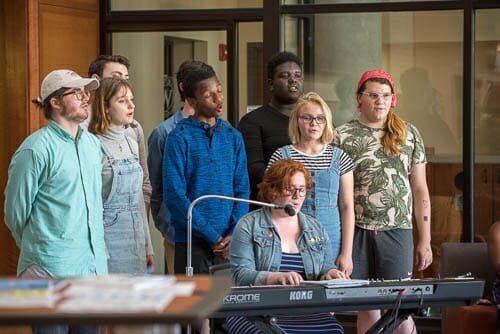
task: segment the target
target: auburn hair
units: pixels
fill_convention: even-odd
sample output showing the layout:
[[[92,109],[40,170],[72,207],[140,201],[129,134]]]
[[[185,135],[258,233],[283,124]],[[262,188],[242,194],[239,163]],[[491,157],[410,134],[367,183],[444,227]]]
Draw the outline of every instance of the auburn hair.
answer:
[[[268,168],[264,175],[263,180],[258,186],[259,190],[257,197],[259,200],[270,203],[274,202],[283,193],[283,189],[289,186],[292,177],[297,173],[301,173],[305,176],[306,188],[308,190],[314,185],[305,166],[300,162],[286,159],[284,160],[277,160]]]

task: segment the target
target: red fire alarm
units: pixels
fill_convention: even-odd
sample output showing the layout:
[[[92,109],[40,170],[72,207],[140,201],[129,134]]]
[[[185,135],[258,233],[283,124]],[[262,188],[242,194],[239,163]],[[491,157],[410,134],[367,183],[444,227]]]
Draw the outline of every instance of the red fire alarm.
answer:
[[[219,61],[226,61],[227,59],[227,48],[226,44],[219,44]]]

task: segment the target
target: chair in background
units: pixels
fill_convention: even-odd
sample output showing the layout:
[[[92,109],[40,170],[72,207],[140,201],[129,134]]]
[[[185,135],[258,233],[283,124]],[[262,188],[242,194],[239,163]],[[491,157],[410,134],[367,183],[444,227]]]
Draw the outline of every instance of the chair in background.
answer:
[[[489,262],[486,243],[467,243],[443,243],[441,246],[441,263],[440,274],[441,278],[454,277],[470,273],[473,277],[485,280],[485,288],[482,296],[489,296],[496,277],[494,270]],[[455,307],[446,308],[443,313],[442,321],[443,333],[447,334],[476,333],[496,333],[496,327],[497,313],[495,305],[478,305]]]

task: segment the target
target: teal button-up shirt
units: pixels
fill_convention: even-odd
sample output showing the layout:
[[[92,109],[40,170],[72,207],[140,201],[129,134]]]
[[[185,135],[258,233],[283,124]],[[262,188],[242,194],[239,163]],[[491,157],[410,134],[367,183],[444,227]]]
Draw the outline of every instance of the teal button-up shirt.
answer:
[[[107,261],[104,241],[103,212],[101,193],[101,152],[100,143],[96,137],[80,129],[76,139],[54,122],[50,120],[47,126],[37,131],[25,139],[12,158],[9,168],[7,185],[5,191],[5,221],[21,251],[17,271],[18,275],[31,265],[36,264],[42,266],[52,277],[65,277],[103,274],[107,272]]]

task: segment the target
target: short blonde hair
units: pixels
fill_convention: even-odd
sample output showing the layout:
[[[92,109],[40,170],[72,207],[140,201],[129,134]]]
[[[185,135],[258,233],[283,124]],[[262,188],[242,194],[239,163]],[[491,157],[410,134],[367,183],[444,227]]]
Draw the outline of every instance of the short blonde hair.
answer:
[[[288,133],[292,144],[297,144],[300,140],[300,132],[299,128],[298,123],[299,114],[303,107],[308,104],[315,104],[319,106],[323,112],[326,119],[326,123],[321,138],[321,142],[324,144],[332,143],[335,133],[331,109],[329,107],[319,94],[315,92],[308,92],[299,97],[295,106],[290,116]]]

